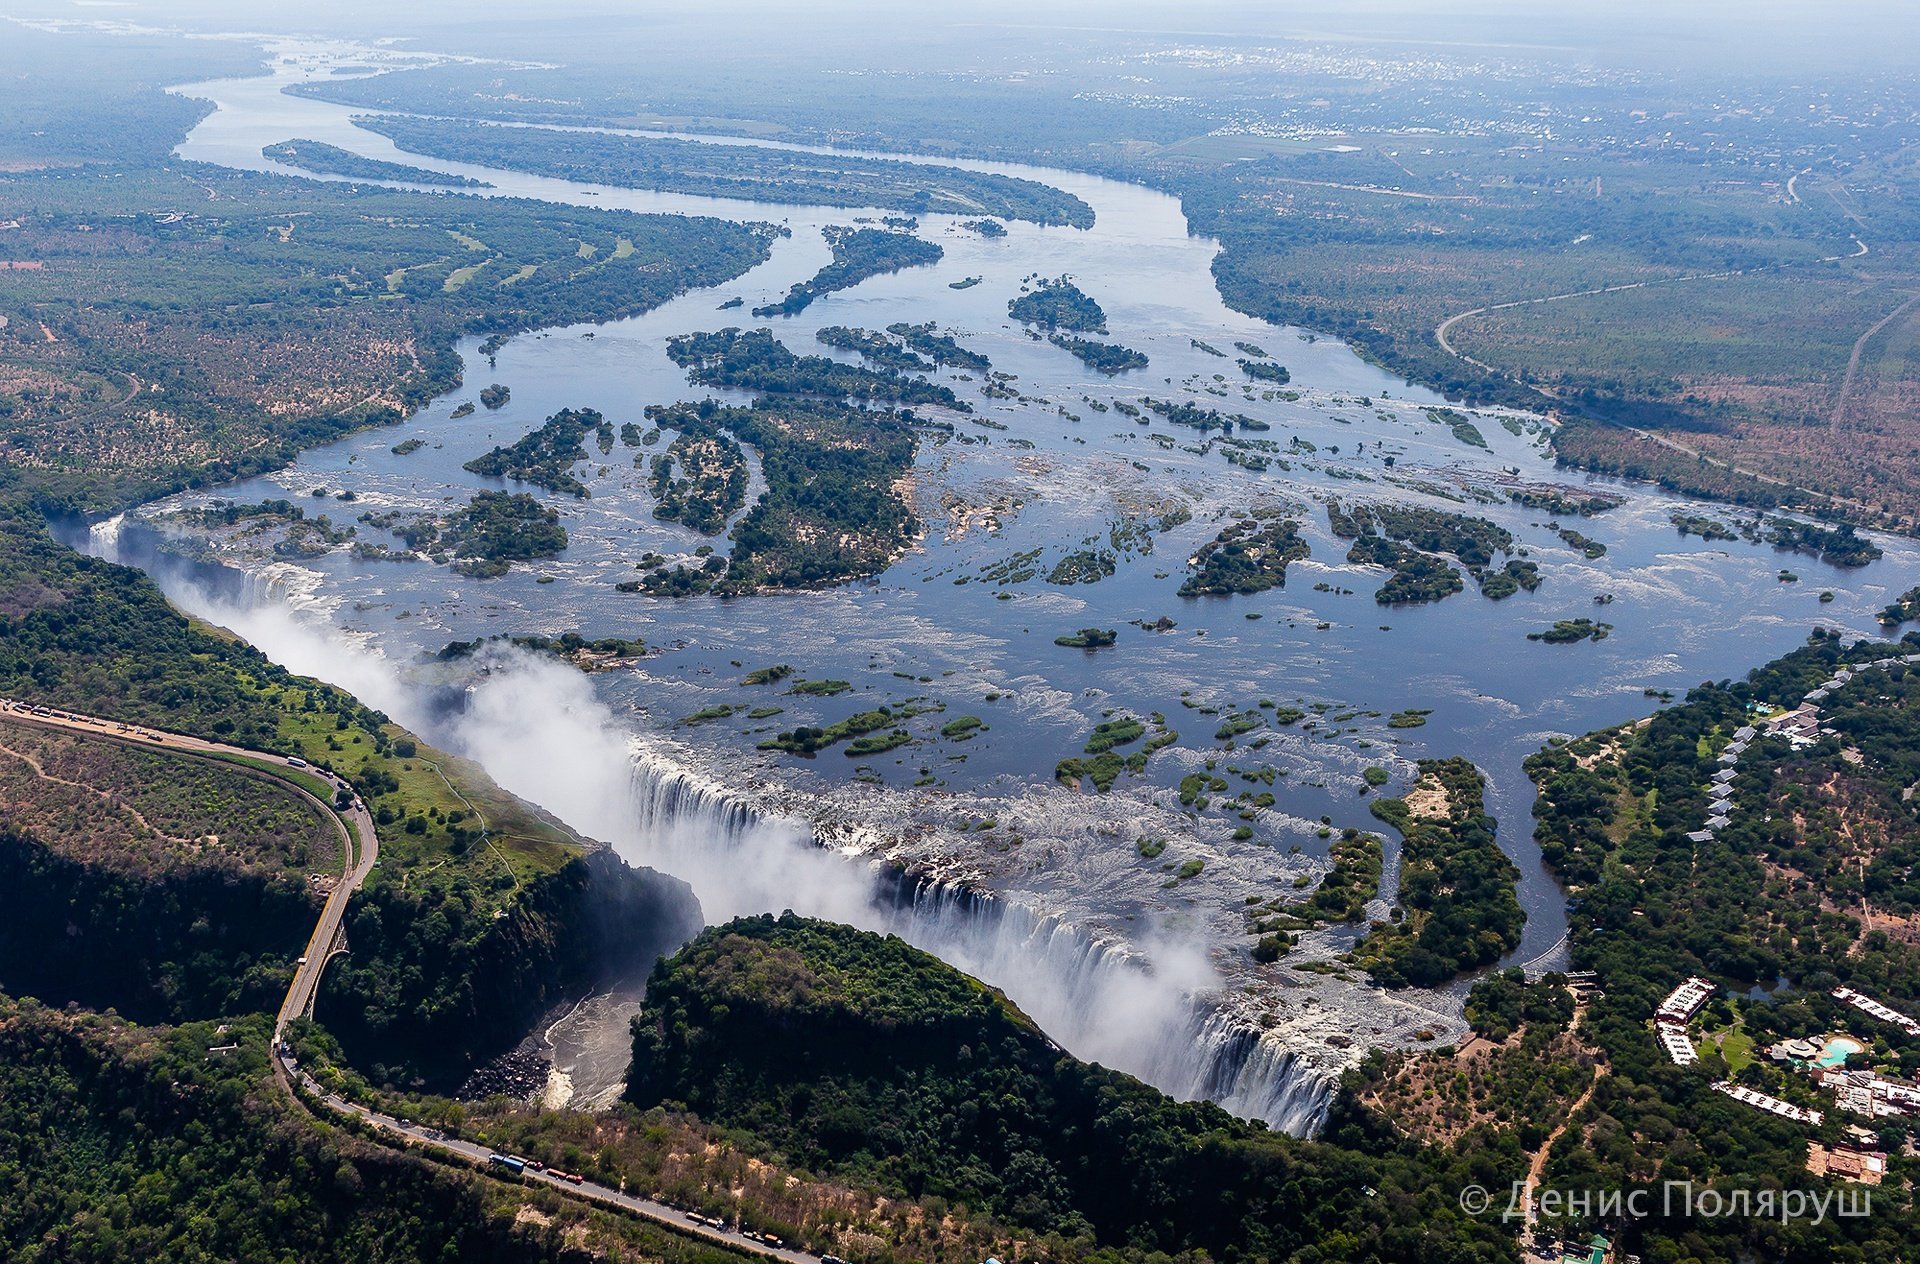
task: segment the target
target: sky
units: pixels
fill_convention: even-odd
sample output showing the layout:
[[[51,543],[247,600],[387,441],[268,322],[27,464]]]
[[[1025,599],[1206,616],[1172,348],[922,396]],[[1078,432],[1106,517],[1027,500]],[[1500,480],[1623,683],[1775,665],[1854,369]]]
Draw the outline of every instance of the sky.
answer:
[[[712,23],[717,36],[736,37],[743,31],[779,32],[782,38],[836,41],[882,25],[948,29],[959,40],[970,26],[1121,29],[1155,33],[1555,49],[1683,70],[1690,64],[1748,61],[1758,67],[1833,71],[1855,64],[1920,64],[1920,23],[1909,0],[1821,0],[1413,0],[1313,0],[1280,4],[1271,0],[1189,0],[1149,3],[1132,0],[973,0],[963,7],[923,0],[603,0],[406,0],[331,0],[316,6],[220,0],[0,0],[0,13],[134,21],[159,25],[367,34],[400,30],[419,35],[529,22],[562,48],[570,25],[591,27],[610,19],[679,24],[690,17]]]

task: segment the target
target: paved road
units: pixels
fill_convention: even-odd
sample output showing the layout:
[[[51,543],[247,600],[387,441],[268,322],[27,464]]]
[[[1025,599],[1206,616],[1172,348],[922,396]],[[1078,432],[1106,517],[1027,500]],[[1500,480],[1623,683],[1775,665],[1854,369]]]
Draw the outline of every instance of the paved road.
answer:
[[[348,783],[321,769],[292,762],[287,757],[1,698],[0,721],[67,731],[127,744],[207,758],[236,757],[286,770],[286,777],[261,768],[255,771],[284,785],[320,810],[338,828],[344,851],[342,881],[330,893],[275,1020],[273,1061],[277,1081],[292,1094],[297,1083],[307,1100],[342,1116],[361,1120],[403,1145],[476,1164],[488,1176],[502,1175],[486,1148],[380,1114],[328,1092],[301,1070],[282,1044],[282,1032],[289,1019],[308,1014],[351,895],[363,884],[378,858],[378,842],[372,818],[357,795],[347,810],[338,814],[291,778],[301,773],[352,793]],[[692,1214],[583,1179],[577,1184],[554,1172],[525,1168],[521,1181],[548,1185],[569,1195],[646,1218],[673,1230],[735,1251],[787,1264],[820,1264],[819,1257],[747,1237],[742,1233],[693,1219]]]
[[[518,1178],[524,1183],[549,1186],[571,1196],[653,1220],[673,1230],[736,1251],[787,1264],[821,1264],[818,1256],[780,1246],[775,1246],[727,1228],[710,1225],[672,1207],[587,1180],[574,1183],[561,1174],[528,1166]],[[384,1115],[330,1093],[298,1069],[290,1057],[282,1057],[282,1069],[299,1083],[310,1099],[343,1116],[354,1117],[410,1148],[439,1152],[476,1165],[492,1174],[491,1150],[420,1125]]]
[[[209,758],[236,758],[286,770],[288,776],[273,778],[320,811],[336,827],[343,847],[342,881],[330,893],[276,1019],[275,1040],[290,1019],[310,1013],[317,989],[352,893],[361,886],[379,857],[375,825],[363,802],[355,795],[349,808],[339,814],[292,778],[301,773],[351,794],[350,784],[333,774],[280,755],[11,700],[0,700],[0,718],[33,726],[63,730],[137,746]],[[274,776],[270,770],[260,770],[263,776]]]

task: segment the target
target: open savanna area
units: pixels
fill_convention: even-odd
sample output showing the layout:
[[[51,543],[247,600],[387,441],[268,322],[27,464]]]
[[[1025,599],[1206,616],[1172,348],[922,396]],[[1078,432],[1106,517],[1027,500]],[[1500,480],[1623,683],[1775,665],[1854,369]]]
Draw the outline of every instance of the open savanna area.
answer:
[[[1359,1098],[1388,1119],[1404,1134],[1435,1145],[1455,1145],[1479,1130],[1518,1129],[1522,1145],[1535,1149],[1595,1075],[1595,1053],[1571,1033],[1542,1026],[1492,1041],[1478,1035],[1458,1048],[1418,1054],[1397,1054],[1381,1060]]]
[[[529,884],[557,871],[582,850],[581,841],[557,822],[502,791],[477,766],[433,749],[336,688],[294,676],[228,634],[181,616],[136,572],[79,556],[49,538],[30,512],[0,517],[0,696],[213,738],[237,746],[297,755],[349,778],[376,821],[383,854],[370,886],[392,885],[413,895],[457,891],[488,916]],[[0,777],[16,790],[35,777],[33,802],[55,803],[16,825],[26,833],[86,837],[91,830],[123,829],[151,854],[191,852],[194,864],[246,847],[284,868],[328,868],[337,842],[302,842],[268,802],[298,805],[277,783],[257,782],[241,770],[93,741],[75,747],[99,751],[72,766],[30,744],[53,740],[9,724],[0,730],[0,742],[86,790],[41,779],[20,759],[0,750]],[[145,815],[151,827],[143,832],[112,796]],[[317,777],[305,787],[324,801],[332,793]],[[144,764],[125,765],[134,758],[168,764],[165,778]],[[224,811],[211,809],[244,790],[251,793]],[[105,781],[108,766],[125,770]]]
[[[1914,349],[1920,257],[1909,247],[1915,164],[1903,154],[1846,173],[1793,171],[1784,161],[1685,162],[1577,144],[1508,147],[1463,139],[1371,138],[1340,155],[1275,147],[1262,156],[1208,163],[1211,149],[1172,145],[1148,160],[1183,196],[1194,223],[1226,244],[1215,271],[1228,302],[1261,316],[1341,333],[1383,364],[1466,399],[1539,407],[1561,416],[1560,455],[1574,463],[1743,502],[1804,508],[1905,530],[1920,522],[1920,437],[1908,420],[1920,380]]]
[[[183,863],[215,863],[301,874],[337,872],[340,866],[339,834],[320,809],[292,794],[275,780],[209,759],[143,749],[129,743],[66,733],[0,717],[0,828],[29,833],[48,846],[83,861],[141,872]]]
[[[42,502],[87,511],[110,509],[158,491],[271,469],[302,448],[352,429],[391,422],[458,383],[457,336],[635,313],[687,289],[735,275],[765,257],[763,230],[719,221],[533,206],[509,201],[408,194],[176,167],[128,174],[0,175],[0,255],[39,266],[0,272],[0,448],[14,480],[29,479]]]

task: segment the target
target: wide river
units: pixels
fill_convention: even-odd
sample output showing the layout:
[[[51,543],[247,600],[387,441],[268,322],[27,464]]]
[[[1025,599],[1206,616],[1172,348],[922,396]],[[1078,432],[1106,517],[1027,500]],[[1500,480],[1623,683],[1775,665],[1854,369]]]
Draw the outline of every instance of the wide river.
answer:
[[[829,591],[734,600],[658,599],[615,591],[646,550],[684,558],[706,539],[652,518],[644,468],[624,446],[579,467],[593,498],[553,497],[573,541],[562,558],[474,581],[427,562],[358,562],[343,549],[291,565],[237,540],[213,539],[214,556],[250,576],[243,588],[197,583],[116,528],[95,531],[96,547],[150,563],[177,601],[238,627],[282,662],[333,679],[482,761],[500,781],[623,852],[692,881],[710,919],[785,907],[895,929],[1004,987],[1072,1050],[1296,1129],[1314,1126],[1318,1107],[1288,1082],[1308,1067],[1320,1081],[1369,1043],[1410,1043],[1458,1032],[1458,994],[1388,996],[1353,980],[1249,962],[1244,903],[1294,893],[1324,872],[1328,827],[1369,826],[1363,770],[1380,765],[1404,789],[1416,757],[1465,754],[1483,768],[1529,921],[1516,962],[1551,957],[1565,934],[1565,899],[1537,860],[1522,760],[1545,741],[1646,715],[1654,692],[1738,674],[1796,645],[1816,623],[1876,635],[1873,612],[1914,581],[1916,550],[1891,539],[1883,562],[1849,571],[1761,546],[1680,537],[1672,512],[1717,512],[1644,487],[1557,472],[1539,418],[1476,414],[1482,448],[1426,413],[1444,401],[1361,361],[1345,344],[1248,319],[1223,306],[1209,272],[1217,243],[1189,235],[1177,200],[1151,190],[1067,171],[970,162],[952,164],[1040,181],[1080,196],[1097,212],[1090,231],[1009,222],[1007,236],[987,240],[948,216],[920,215],[916,232],[946,249],[941,263],[867,281],[771,326],[798,353],[821,353],[816,328],[933,321],[1016,377],[1017,399],[985,399],[978,382],[942,374],[989,425],[955,417],[960,438],[923,440],[914,491],[927,538],[878,579]],[[711,199],[564,181],[410,155],[351,121],[362,112],[281,91],[381,56],[354,46],[284,43],[265,76],[177,88],[218,107],[179,147],[182,158],[282,173],[261,146],[297,137],[491,184],[477,195],[781,223],[792,231],[751,274],[627,321],[520,334],[489,363],[468,344],[466,386],[397,427],[307,452],[292,469],[218,491],[233,501],[351,490],[355,505],[329,504],[340,523],[368,510],[442,511],[502,482],[465,473],[462,463],[573,406],[636,422],[644,405],[704,397],[663,354],[668,336],[737,323],[827,261],[822,228],[884,213]],[[1507,528],[1544,577],[1538,590],[1494,602],[1473,589],[1431,605],[1385,608],[1372,599],[1385,573],[1347,563],[1322,506],[1330,498],[1416,504],[1486,517]],[[1252,596],[1179,598],[1189,557],[1241,509],[1287,506],[1313,548],[1281,588]],[[1104,307],[1113,338],[1150,356],[1150,368],[1105,379],[1010,321],[1006,306],[1030,278],[1068,273]],[[644,638],[653,651],[636,666],[589,677],[518,657],[451,681],[418,663],[451,640],[567,630]],[[913,700],[945,709],[913,721],[914,744],[863,760],[829,751],[810,761],[755,749],[771,731]],[[1102,796],[1055,785],[1055,761],[1079,753],[1095,723],[1117,713],[1162,716],[1182,737]],[[1270,467],[1251,470],[1193,431],[1113,408],[1148,395],[1266,421]],[[1521,482],[1609,492],[1623,503],[1598,517],[1553,519],[1505,495]],[[747,670],[777,664],[853,687],[832,698],[740,683]],[[1116,573],[1094,584],[1049,584],[1053,564],[1082,547],[1113,553]],[[883,856],[949,883],[875,901],[871,866]],[[1525,634],[1577,616],[1612,624],[1607,639],[1569,646],[1530,641]],[[1256,344],[1292,372],[1284,394],[1245,379],[1235,343]],[[1055,646],[1055,636],[1087,625],[1120,630],[1118,646],[1095,654]],[[1229,781],[1204,812],[1182,808],[1176,787],[1195,771]],[[450,413],[490,381],[510,386],[511,402],[455,421]],[[1230,744],[1214,731],[1239,708],[1262,719]],[[942,723],[971,714],[987,727],[965,742],[939,735]],[[1177,505],[1193,518],[1165,532],[1129,531]],[[1293,725],[1266,725],[1259,700],[1310,713]],[[1342,937],[1312,936],[1292,962],[1332,955]],[[134,517],[155,526],[198,495],[152,505]],[[1555,529],[1570,526],[1606,547],[1596,559]],[[1275,796],[1270,807],[1227,802],[1249,788]],[[1164,854],[1143,858],[1141,837],[1165,838]]]

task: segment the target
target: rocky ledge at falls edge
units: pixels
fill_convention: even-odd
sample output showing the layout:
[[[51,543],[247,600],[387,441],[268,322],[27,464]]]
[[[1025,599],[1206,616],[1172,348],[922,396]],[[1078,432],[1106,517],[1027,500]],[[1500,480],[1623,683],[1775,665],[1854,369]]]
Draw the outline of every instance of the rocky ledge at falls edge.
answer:
[[[1211,912],[1187,925],[1155,919],[1151,893],[1129,877],[1141,871],[1132,839],[1148,818],[1137,801],[1085,801],[1102,819],[1090,829],[1085,816],[1050,834],[1046,822],[1055,813],[1083,810],[1051,794],[1018,820],[1030,832],[1017,866],[988,865],[955,834],[915,824],[897,831],[872,818],[872,796],[803,794],[758,781],[726,786],[650,737],[633,741],[633,809],[638,837],[695,839],[703,847],[786,845],[825,848],[874,871],[883,927],[1002,988],[1070,1051],[1139,1076],[1178,1097],[1214,1100],[1235,1113],[1295,1133],[1311,1132],[1322,1122],[1341,1073],[1374,1048],[1429,1047],[1463,1039],[1466,1028],[1457,994],[1412,989],[1389,993],[1357,979],[1250,961],[1238,917],[1245,879],[1207,900]],[[1163,1006],[1159,1021],[1116,1034],[1101,1004]],[[1337,930],[1304,935],[1294,962],[1326,961],[1352,937]],[[1197,952],[1205,958],[1205,977],[1182,971],[1166,955]],[[651,848],[631,859],[673,869],[673,858]],[[1070,846],[1060,835],[1098,841]],[[1149,984],[1144,1001],[1134,990],[1138,980]]]

